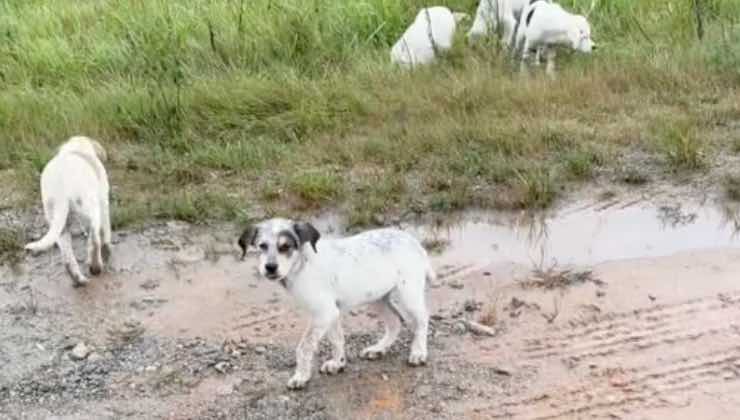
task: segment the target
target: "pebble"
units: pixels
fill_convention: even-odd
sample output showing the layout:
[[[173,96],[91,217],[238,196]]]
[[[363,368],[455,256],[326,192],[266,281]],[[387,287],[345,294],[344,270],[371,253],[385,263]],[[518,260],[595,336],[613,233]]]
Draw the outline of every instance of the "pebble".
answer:
[[[461,322],[456,322],[453,326],[453,331],[455,334],[462,335],[466,333],[467,331],[467,327],[464,322],[460,321]]]
[[[77,361],[84,360],[90,354],[90,350],[83,342],[79,342],[71,351],[68,356],[73,360]]]
[[[447,282],[449,288],[456,289],[462,289],[464,288],[464,284],[460,282],[457,281]]]
[[[90,362],[96,362],[102,360],[103,358],[99,353],[93,352],[87,357],[87,360]]]
[[[260,354],[260,355],[266,352],[267,349],[263,346],[256,346],[254,350],[256,354]]]
[[[220,373],[226,373],[229,367],[228,363],[226,362],[218,362],[214,367],[214,369],[218,371]]]

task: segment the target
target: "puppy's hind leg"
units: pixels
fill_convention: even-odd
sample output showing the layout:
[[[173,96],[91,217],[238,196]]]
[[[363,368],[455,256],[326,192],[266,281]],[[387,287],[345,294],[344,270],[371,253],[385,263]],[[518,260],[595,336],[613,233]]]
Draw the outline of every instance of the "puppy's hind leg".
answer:
[[[399,292],[400,302],[402,306],[410,315],[414,322],[414,337],[411,346],[410,355],[408,361],[410,365],[415,366],[426,364],[427,356],[427,341],[428,321],[429,317],[426,305],[425,292],[425,280],[417,283],[409,281],[399,288]]]
[[[332,358],[324,363],[319,372],[332,375],[341,372],[345,367],[346,363],[345,350],[344,352],[345,341],[343,331],[341,324],[341,321],[338,317],[330,328],[327,335],[332,347]]]
[[[66,269],[73,281],[73,285],[76,287],[83,286],[88,283],[88,279],[81,272],[72,248],[71,235],[67,229],[61,233],[58,243],[57,244],[60,249],[64,263]]]
[[[105,261],[109,261],[112,251],[111,241],[112,243],[112,232],[110,218],[110,206],[108,197],[104,197],[101,201],[101,221],[102,251],[102,255]]]
[[[395,308],[391,306],[390,298],[388,295],[382,300],[371,305],[378,313],[385,328],[385,332],[382,338],[375,344],[362,350],[361,357],[365,359],[372,360],[376,359],[384,355],[396,340],[401,330],[401,320],[399,314],[397,314]]]
[[[88,260],[90,264],[90,273],[95,276],[101,274],[103,267],[101,231],[101,225],[100,216],[96,213],[90,214],[89,221],[89,235],[87,239],[88,251]]]

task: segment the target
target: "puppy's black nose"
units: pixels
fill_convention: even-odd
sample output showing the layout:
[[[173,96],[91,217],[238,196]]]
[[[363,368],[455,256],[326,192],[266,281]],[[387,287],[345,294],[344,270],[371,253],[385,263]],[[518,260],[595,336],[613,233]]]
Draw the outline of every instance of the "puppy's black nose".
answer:
[[[274,274],[276,273],[278,268],[278,264],[274,263],[268,263],[266,264],[265,265],[265,270],[267,274]]]

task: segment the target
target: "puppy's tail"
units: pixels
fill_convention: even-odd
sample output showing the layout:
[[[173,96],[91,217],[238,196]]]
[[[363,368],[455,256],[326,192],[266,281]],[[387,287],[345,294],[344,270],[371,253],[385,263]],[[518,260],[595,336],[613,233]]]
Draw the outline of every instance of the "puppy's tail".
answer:
[[[55,204],[52,212],[49,224],[49,229],[45,235],[40,240],[30,243],[25,246],[25,250],[32,252],[44,252],[56,244],[67,223],[69,208],[69,204],[67,200]]]

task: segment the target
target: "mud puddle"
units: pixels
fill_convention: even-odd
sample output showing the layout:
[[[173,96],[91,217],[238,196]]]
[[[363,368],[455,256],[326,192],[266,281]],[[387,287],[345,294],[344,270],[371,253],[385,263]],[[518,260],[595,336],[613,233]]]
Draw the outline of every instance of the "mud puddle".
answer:
[[[75,418],[312,418],[636,418],[637,413],[656,413],[643,418],[659,418],[669,411],[695,413],[711,401],[722,401],[717,410],[740,410],[730,391],[739,387],[740,253],[736,221],[720,208],[702,205],[662,206],[649,203],[598,202],[577,204],[537,218],[526,215],[467,213],[438,225],[402,224],[430,248],[440,279],[429,290],[433,318],[431,367],[419,370],[404,367],[408,336],[381,363],[358,361],[356,356],[378,333],[375,315],[361,308],[344,316],[351,362],[346,374],[333,378],[316,376],[309,391],[292,395],[283,389],[291,370],[294,346],[306,323],[279,285],[257,279],[254,254],[241,261],[235,242],[240,227],[198,227],[177,223],[157,225],[139,232],[117,233],[111,269],[84,289],[73,289],[56,253],[26,260],[14,270],[0,266],[0,359],[6,368],[0,378],[0,402],[14,418],[40,418],[59,413]],[[329,215],[315,222],[326,237],[341,235],[341,222]],[[68,354],[77,342],[85,342],[97,360],[70,360]],[[472,336],[466,321],[485,322],[495,330],[496,337]],[[81,387],[89,393],[72,403],[64,402]],[[358,397],[345,398],[346,389],[358,389]],[[84,255],[83,245],[78,241],[78,256]]]
[[[482,213],[467,213],[443,226],[409,226],[409,228],[432,243],[438,242],[443,253],[436,259],[443,264],[480,266],[499,262],[527,265],[564,265],[591,266],[610,261],[665,256],[688,250],[740,246],[740,226],[727,210],[709,205],[686,205],[660,206],[648,203],[635,203],[607,205],[597,204],[579,204],[564,208],[552,214],[493,215]]]

